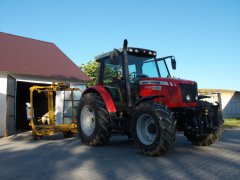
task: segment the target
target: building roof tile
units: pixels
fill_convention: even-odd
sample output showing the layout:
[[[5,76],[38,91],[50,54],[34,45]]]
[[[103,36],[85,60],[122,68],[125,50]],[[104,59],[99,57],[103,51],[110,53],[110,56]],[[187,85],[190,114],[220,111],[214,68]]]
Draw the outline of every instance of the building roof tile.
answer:
[[[80,70],[80,68],[75,65],[55,44],[47,42],[23,37],[9,34],[0,32],[0,71],[3,71],[12,73],[41,76],[55,78],[59,78],[69,80],[73,80],[88,81],[89,77]]]

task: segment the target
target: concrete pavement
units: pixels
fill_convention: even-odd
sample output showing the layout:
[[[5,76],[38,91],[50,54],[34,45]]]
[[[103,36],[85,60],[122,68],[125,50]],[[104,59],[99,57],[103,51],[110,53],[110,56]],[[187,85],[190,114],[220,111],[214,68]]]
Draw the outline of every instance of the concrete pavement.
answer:
[[[199,147],[191,145],[181,133],[177,133],[177,141],[175,147],[167,154],[163,157],[146,157],[139,153],[132,143],[125,136],[114,136],[111,140],[109,144],[99,147],[88,147],[82,144],[79,139],[75,137],[68,139],[64,139],[62,135],[50,136],[38,141],[33,141],[31,137],[31,132],[27,132],[10,137],[0,139],[0,179],[4,180],[21,179],[51,179],[55,180],[64,179],[82,179],[86,180],[95,179],[164,179],[240,179],[240,129],[226,129],[221,140],[209,147]]]

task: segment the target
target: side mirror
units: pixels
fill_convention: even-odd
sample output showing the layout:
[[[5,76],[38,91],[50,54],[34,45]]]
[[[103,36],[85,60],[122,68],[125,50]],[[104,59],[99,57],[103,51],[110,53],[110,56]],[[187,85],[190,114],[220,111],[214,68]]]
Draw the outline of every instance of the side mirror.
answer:
[[[174,56],[171,57],[171,61],[172,69],[174,69],[175,71],[176,67],[176,61]]]
[[[119,52],[114,49],[110,54],[110,64],[117,65],[118,63],[119,56]]]

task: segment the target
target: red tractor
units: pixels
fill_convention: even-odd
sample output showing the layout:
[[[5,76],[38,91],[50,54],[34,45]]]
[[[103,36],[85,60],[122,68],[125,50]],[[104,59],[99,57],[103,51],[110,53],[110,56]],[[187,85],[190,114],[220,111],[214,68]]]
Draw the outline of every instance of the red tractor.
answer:
[[[166,59],[171,59],[172,68],[176,70],[176,62],[174,56],[169,56],[160,58],[156,58],[156,51],[138,48],[127,47],[127,40],[124,40],[123,49],[115,49],[111,52],[100,55],[95,59],[99,64],[97,79],[97,85],[87,89],[83,92],[79,105],[77,119],[79,136],[83,143],[92,146],[101,145],[108,142],[112,134],[119,134],[128,135],[128,137],[133,139],[134,143],[144,155],[155,156],[162,155],[170,150],[175,142],[176,130],[183,131],[188,140],[194,144],[206,146],[215,142],[219,137],[223,130],[223,122],[221,108],[221,104],[213,104],[200,100],[206,96],[198,96],[197,83],[193,81],[177,79],[171,77],[167,66]]]

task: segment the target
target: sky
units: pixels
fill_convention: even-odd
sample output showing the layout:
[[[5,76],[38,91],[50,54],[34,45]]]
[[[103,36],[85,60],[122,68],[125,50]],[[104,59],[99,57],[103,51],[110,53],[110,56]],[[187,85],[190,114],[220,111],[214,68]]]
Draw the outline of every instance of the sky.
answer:
[[[149,49],[157,51],[158,57],[174,55],[177,62],[177,70],[171,70],[171,74],[178,78],[192,80],[198,82],[198,88],[206,88],[240,90],[240,0],[167,0],[169,1],[158,0],[67,0],[0,0],[0,32],[7,33],[55,43],[77,66],[86,63],[101,53],[110,51],[114,48],[121,48],[124,39],[127,39],[129,46]]]

